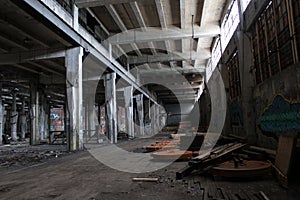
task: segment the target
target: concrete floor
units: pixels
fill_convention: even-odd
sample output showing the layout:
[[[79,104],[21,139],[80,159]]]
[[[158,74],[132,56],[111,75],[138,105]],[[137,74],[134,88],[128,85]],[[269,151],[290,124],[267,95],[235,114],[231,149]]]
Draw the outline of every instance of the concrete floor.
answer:
[[[129,199],[156,200],[211,199],[263,199],[257,195],[262,191],[271,199],[299,199],[299,187],[294,186],[288,190],[281,188],[271,175],[260,180],[239,182],[238,181],[232,182],[221,180],[215,181],[211,176],[203,176],[197,175],[188,177],[183,180],[175,180],[175,172],[187,165],[187,162],[176,162],[165,168],[152,173],[138,174],[131,174],[114,170],[107,167],[92,157],[87,150],[47,160],[43,163],[25,166],[19,166],[19,168],[1,168],[0,173],[0,199],[74,199],[125,200]],[[138,140],[124,142],[118,145],[127,149],[131,147],[134,152],[137,146],[152,142],[157,139],[136,139]],[[160,182],[132,182],[133,177],[156,177],[160,178]]]

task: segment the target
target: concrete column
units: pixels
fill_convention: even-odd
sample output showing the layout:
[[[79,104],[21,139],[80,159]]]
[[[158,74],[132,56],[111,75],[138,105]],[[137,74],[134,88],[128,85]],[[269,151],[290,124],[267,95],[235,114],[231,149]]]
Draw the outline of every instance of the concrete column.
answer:
[[[241,1],[239,0],[238,3],[240,19],[240,31],[237,32],[238,42],[237,46],[239,54],[238,53],[239,59],[239,68],[241,84],[241,103],[243,112],[244,126],[244,131],[248,140],[248,142],[253,144],[256,140],[255,127],[256,127],[255,120],[254,106],[253,93],[254,83],[253,79],[251,75],[252,58],[251,39],[249,35],[245,32],[245,28],[244,17],[243,17]]]
[[[95,111],[94,98],[90,98],[90,100],[88,108],[89,108],[88,111],[88,117],[89,127],[88,125],[89,130],[89,134],[91,137],[94,136],[96,128],[96,115]]]
[[[64,130],[66,134],[67,142],[67,148],[70,152],[71,148],[70,133],[70,114],[68,108],[68,104],[69,103],[65,102],[64,109],[64,117],[65,115],[64,122]],[[53,136],[49,133],[49,143],[51,140],[50,138]],[[51,114],[51,107],[49,111]],[[49,116],[49,122],[50,120],[50,114]],[[50,126],[49,127],[50,129]]]
[[[136,136],[135,135],[134,132],[134,128],[133,111],[133,86],[129,86],[124,88],[125,107],[126,121],[126,126],[127,134],[132,137]]]
[[[39,105],[39,129],[40,139],[43,140],[48,139],[46,138],[45,129],[45,123],[46,113],[45,109],[46,111],[46,106],[47,102],[44,94],[43,89],[39,89],[40,100]]]
[[[154,135],[155,133],[155,121],[154,123],[155,115],[155,104],[151,102],[150,103],[150,114],[151,122],[150,120],[151,125],[150,123],[151,129],[150,128],[151,133],[149,134]]]
[[[32,81],[30,82],[31,104],[30,116],[31,118],[31,131],[30,144],[32,145],[36,145],[40,143],[39,124],[39,95],[37,83],[36,81]]]
[[[108,136],[112,144],[113,143],[117,143],[117,114],[116,95],[116,86],[115,82],[116,78],[116,73],[105,74],[105,92],[106,104],[106,108],[107,118],[106,116],[107,132]]]
[[[151,123],[150,108],[150,98],[149,100],[148,98],[144,100],[144,115],[145,121],[144,119],[145,123],[144,121],[145,125],[145,133],[146,135],[150,135],[151,133],[151,127],[150,123],[151,125],[150,121]]]
[[[50,108],[49,101],[48,103],[45,97],[45,112],[44,117],[45,115],[44,122],[44,139],[48,139],[49,137],[50,120],[49,121],[50,117]]]
[[[22,106],[20,120],[20,125],[21,139],[23,140],[25,139],[27,120],[26,122],[26,118],[25,107],[26,103],[24,98],[22,101]]]
[[[73,5],[73,26],[74,30],[78,31],[79,25],[79,11],[78,7],[74,4]]]
[[[165,126],[167,118],[167,114],[164,107],[162,106],[160,106],[160,114],[159,112],[160,116],[160,123],[159,128],[160,130]]]
[[[2,145],[2,141],[3,127],[3,116],[4,112],[2,111],[4,111],[2,103],[2,83],[0,83],[0,145]]]
[[[82,118],[83,120],[82,113],[82,101],[83,97],[82,88],[82,63],[83,49],[80,47],[75,47],[66,51],[65,63],[66,67],[66,74],[67,96],[67,116],[69,123],[69,128],[67,133],[69,150],[71,151],[83,149],[83,139]]]
[[[155,107],[155,120],[154,118],[155,126],[155,133],[158,133],[160,124],[160,112],[159,114],[160,107],[159,109],[160,105],[158,104],[156,104]]]
[[[92,98],[87,98],[86,97],[84,109],[85,113],[85,138],[87,143],[92,137],[93,137],[96,132],[95,133],[96,127],[96,121],[97,121],[96,117],[94,101],[94,99],[93,97],[92,99],[93,94],[87,93],[88,96]]]
[[[139,133],[142,137],[144,134],[144,113],[143,98],[143,94],[138,95],[136,96],[137,108],[138,115],[139,121]]]
[[[239,43],[238,42],[239,58],[239,67],[241,83],[241,103],[243,112],[244,126],[244,130],[246,134],[245,136],[247,137],[250,143],[254,143],[256,139],[255,130],[255,115],[253,107],[254,107],[253,93],[254,83],[251,74],[250,74],[252,62],[251,51],[251,41],[249,37],[243,32],[239,31],[237,35],[238,35],[238,39]]]
[[[13,98],[12,109],[10,122],[11,128],[11,136],[13,140],[17,140],[18,139],[17,134],[17,129],[18,115],[16,101],[16,93],[13,93]]]
[[[84,128],[83,132],[85,141],[87,144],[89,137],[89,133],[88,128],[89,130],[88,123],[89,125],[88,120],[89,122],[88,117],[88,104],[86,103],[84,107],[84,111],[83,109],[84,115]]]

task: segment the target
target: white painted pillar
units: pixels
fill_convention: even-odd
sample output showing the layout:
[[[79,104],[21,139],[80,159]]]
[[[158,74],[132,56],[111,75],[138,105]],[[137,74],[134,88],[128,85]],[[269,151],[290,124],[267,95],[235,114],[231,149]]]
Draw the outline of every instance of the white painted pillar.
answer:
[[[154,118],[155,126],[155,133],[158,133],[159,129],[160,119],[159,111],[159,107],[160,105],[159,104],[155,104],[155,120]]]
[[[39,115],[39,129],[40,139],[42,140],[46,139],[45,134],[45,113],[46,105],[47,101],[46,103],[46,98],[45,98],[43,90],[40,90],[39,94],[40,94]]]
[[[150,112],[150,99],[146,98],[148,99],[145,99],[144,104],[144,127],[145,127],[144,131],[146,135],[150,135],[151,134],[151,130],[149,129],[151,129],[150,124],[151,119]]]
[[[88,108],[89,108],[88,113],[89,117],[88,115],[89,123],[89,135],[93,137],[95,135],[96,131],[95,132],[96,128],[96,122],[97,118],[96,120],[95,103],[94,105],[95,101],[94,98],[91,97],[90,100]]]
[[[1,98],[2,94],[2,83],[0,83],[0,145],[2,145],[2,141],[3,129],[3,117],[4,111],[2,103],[2,96]]]
[[[31,108],[30,112],[31,122],[31,131],[30,144],[32,145],[36,145],[40,143],[39,124],[39,95],[37,83],[38,82],[32,81],[30,83],[31,102]]]
[[[134,128],[133,111],[133,86],[129,86],[124,88],[125,107],[126,117],[126,126],[127,134],[132,137],[136,136],[135,135],[134,132]]]
[[[78,7],[74,4],[73,5],[73,26],[74,30],[78,31],[79,25],[79,11]]]
[[[21,126],[20,124],[21,139],[23,140],[25,139],[26,129],[26,120],[25,105],[25,101],[23,98],[22,105],[20,120]]]
[[[150,110],[151,124],[151,131],[150,129],[151,133],[149,134],[154,135],[156,133],[155,130],[155,103],[150,103]]]
[[[45,112],[44,117],[45,115],[44,124],[44,139],[48,139],[49,137],[50,132],[49,134],[50,123],[49,125],[50,121],[49,119],[50,117],[50,106],[46,99],[45,100]]]
[[[115,82],[116,78],[116,73],[105,74],[105,88],[106,108],[107,117],[106,115],[107,130],[107,133],[111,143],[117,143],[117,114],[116,95],[116,86]]]
[[[88,115],[88,103],[86,103],[84,107],[83,114],[84,112],[84,128],[83,132],[85,141],[87,144],[89,140],[89,133],[88,129],[89,131],[89,125],[88,127],[89,122]]]
[[[18,115],[16,101],[16,93],[13,93],[13,102],[12,106],[11,119],[10,121],[11,125],[11,136],[13,140],[17,140],[18,138],[17,133],[17,129]]]
[[[139,121],[139,131],[140,135],[142,135],[143,137],[144,133],[144,114],[143,99],[143,94],[138,95],[136,96],[137,108],[138,115]]]
[[[82,47],[75,47],[66,51],[65,63],[66,69],[66,74],[67,96],[67,115],[69,123],[69,132],[67,133],[69,150],[71,151],[83,149],[83,139],[82,118],[83,120],[82,113],[82,101],[83,97],[82,88],[82,61],[83,51]]]

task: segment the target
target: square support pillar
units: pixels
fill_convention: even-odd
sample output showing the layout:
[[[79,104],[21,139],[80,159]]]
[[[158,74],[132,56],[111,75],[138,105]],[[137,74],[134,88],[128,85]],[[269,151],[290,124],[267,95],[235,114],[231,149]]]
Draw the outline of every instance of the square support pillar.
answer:
[[[3,117],[4,111],[2,101],[2,97],[1,99],[2,93],[1,95],[2,91],[2,83],[0,83],[0,145],[2,145],[2,141],[3,129]]]
[[[35,145],[40,144],[39,124],[39,96],[38,85],[37,81],[31,81],[30,84],[30,90],[31,96],[30,94],[31,102],[31,108],[30,112],[31,124],[31,130],[30,143],[31,145]]]
[[[134,137],[135,136],[134,132],[134,128],[133,111],[133,86],[129,86],[124,88],[125,107],[126,119],[126,126],[127,134],[132,137]]]
[[[20,125],[21,139],[24,140],[25,140],[26,129],[27,123],[25,109],[25,105],[26,103],[24,98],[22,101],[22,106],[20,120]]]
[[[73,26],[74,30],[78,31],[79,25],[79,10],[77,6],[75,5],[77,4],[73,4]]]
[[[151,123],[150,107],[150,99],[146,98],[144,101],[144,118],[145,130],[144,130],[146,135],[151,135],[151,126],[150,121]]]
[[[89,98],[87,103],[85,107],[86,113],[86,133],[88,134],[85,136],[89,139],[95,135],[96,131],[96,124],[97,122],[95,110],[95,103],[92,93],[91,95],[87,94],[92,98]]]
[[[18,114],[17,109],[16,98],[16,94],[14,91],[13,96],[13,101],[12,106],[11,119],[10,123],[11,125],[11,136],[13,140],[17,140],[18,139],[17,132]]]
[[[139,121],[139,134],[142,136],[144,136],[144,114],[143,99],[143,94],[138,95],[136,96],[137,108],[138,115]]]
[[[241,83],[241,104],[243,112],[244,117],[243,115],[244,122],[243,120],[244,131],[246,134],[247,139],[250,144],[254,144],[256,141],[256,136],[254,132],[256,126],[255,119],[255,113],[253,109],[254,105],[253,92],[254,84],[252,76],[250,75],[252,59],[251,48],[251,39],[242,31],[238,31],[237,34],[238,39],[239,63],[239,68]]]
[[[159,104],[155,104],[155,116],[154,120],[155,126],[155,134],[158,133],[159,129],[160,120],[159,109],[160,105]]]
[[[82,118],[82,101],[83,97],[82,84],[82,61],[83,51],[82,47],[75,47],[66,51],[65,63],[66,69],[66,74],[67,96],[67,100],[66,115],[68,123],[67,124],[69,127],[65,130],[67,130],[68,147],[70,151],[79,150],[83,150],[83,141]]]
[[[155,133],[155,125],[154,121],[155,117],[155,103],[154,103],[150,101],[150,119],[151,119],[150,121],[151,125],[150,123],[151,129],[150,128],[151,133],[149,134],[154,135]]]
[[[47,100],[46,100],[43,88],[40,88],[39,91],[40,98],[39,107],[39,127],[40,139],[43,140],[47,139],[46,129],[47,125],[45,123],[47,117],[46,114],[47,104]]]
[[[106,109],[107,117],[106,115],[107,133],[109,138],[112,144],[113,143],[117,143],[117,114],[116,95],[116,83],[115,85],[116,77],[116,73],[105,74],[105,91],[106,105]]]

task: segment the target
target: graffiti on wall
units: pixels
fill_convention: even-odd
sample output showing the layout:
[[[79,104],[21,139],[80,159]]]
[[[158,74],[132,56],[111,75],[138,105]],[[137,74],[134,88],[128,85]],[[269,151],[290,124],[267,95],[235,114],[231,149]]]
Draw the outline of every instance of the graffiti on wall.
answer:
[[[230,106],[229,112],[230,110],[230,115],[231,125],[234,126],[243,126],[243,113],[241,108],[237,101],[233,101]]]
[[[278,134],[282,132],[293,131],[300,131],[300,102],[293,103],[287,100],[282,96],[281,95],[277,95],[274,99],[272,103],[272,104],[267,107],[259,118],[258,121],[258,126],[262,132],[268,135],[270,135],[276,133]]]

